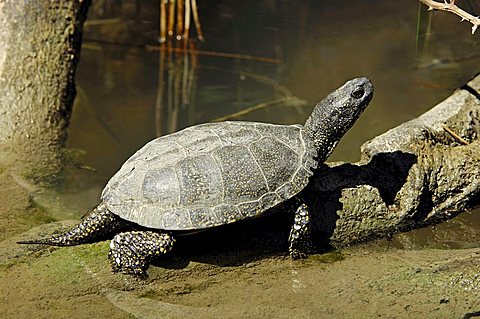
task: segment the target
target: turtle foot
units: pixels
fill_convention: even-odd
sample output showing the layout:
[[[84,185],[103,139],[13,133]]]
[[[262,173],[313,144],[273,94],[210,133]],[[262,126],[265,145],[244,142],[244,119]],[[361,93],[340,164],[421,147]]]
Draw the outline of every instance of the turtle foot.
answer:
[[[140,278],[147,278],[147,271],[150,261],[161,255],[168,253],[172,248],[175,241],[171,235],[167,233],[160,233],[149,231],[132,231],[117,234],[110,243],[110,250],[108,255],[113,272],[119,272],[131,275]]]
[[[301,204],[295,212],[294,223],[291,229],[289,237],[289,253],[292,259],[302,259],[307,258],[309,254],[313,253],[315,250],[315,246],[311,238],[311,232],[310,213],[306,204]]]

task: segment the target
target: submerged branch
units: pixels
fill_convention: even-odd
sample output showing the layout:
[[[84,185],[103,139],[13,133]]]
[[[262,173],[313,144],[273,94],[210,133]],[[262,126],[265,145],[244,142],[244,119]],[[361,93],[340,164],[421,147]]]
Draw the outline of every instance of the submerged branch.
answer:
[[[298,105],[299,104],[305,104],[305,101],[295,97],[288,96],[283,98],[263,103],[257,104],[237,112],[213,119],[212,121],[215,122],[230,120],[243,116],[252,112],[272,106],[281,103]]]
[[[103,45],[120,46],[135,49],[144,49],[150,51],[159,51],[184,54],[191,54],[232,59],[245,60],[266,63],[279,64],[281,60],[274,58],[249,55],[237,53],[204,50],[200,50],[186,46],[180,47],[161,45],[156,46],[152,45],[138,45],[127,43],[103,41],[94,39],[85,39],[82,45],[85,49],[101,50]]]
[[[235,53],[213,51],[199,50],[187,48],[168,47],[162,46],[156,46],[148,45],[145,47],[147,50],[158,51],[165,51],[179,53],[188,53],[201,55],[206,56],[219,57],[235,59],[248,60],[260,62],[271,63],[276,64],[280,63],[280,60],[274,58],[253,56]]]

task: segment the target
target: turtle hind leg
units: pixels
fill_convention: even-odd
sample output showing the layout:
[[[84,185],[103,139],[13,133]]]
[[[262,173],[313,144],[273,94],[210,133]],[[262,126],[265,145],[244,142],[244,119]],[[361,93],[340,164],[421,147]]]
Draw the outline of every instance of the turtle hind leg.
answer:
[[[306,204],[301,204],[297,209],[295,213],[294,219],[294,223],[291,229],[289,237],[289,252],[290,256],[294,259],[306,258],[307,256],[315,251],[315,246],[311,238],[311,222],[310,213]]]
[[[113,272],[120,272],[142,278],[147,278],[146,271],[151,261],[160,255],[168,253],[172,248],[175,241],[173,237],[168,233],[161,233],[150,231],[132,231],[116,234],[110,244],[110,250],[108,255]]]
[[[42,244],[58,246],[70,246],[97,241],[103,239],[114,232],[124,228],[128,223],[109,211],[103,203],[101,203],[85,216],[81,223],[80,223],[66,233],[48,238],[17,242],[20,244]]]

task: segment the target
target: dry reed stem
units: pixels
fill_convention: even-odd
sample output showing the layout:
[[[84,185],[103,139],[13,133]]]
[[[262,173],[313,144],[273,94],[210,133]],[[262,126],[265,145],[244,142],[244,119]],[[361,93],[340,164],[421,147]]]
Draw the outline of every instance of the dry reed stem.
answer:
[[[166,32],[167,26],[166,5],[165,0],[160,0],[160,42],[162,43],[166,41],[166,37],[167,31]]]
[[[182,40],[188,42],[192,16],[193,16],[193,20],[197,33],[197,39],[201,41],[204,39],[198,12],[197,0],[160,0],[160,35],[159,42],[164,43],[169,38],[174,38],[177,40]]]
[[[455,0],[447,0],[443,3],[431,0],[418,0],[428,6],[428,10],[440,10],[450,12],[455,14],[462,18],[462,21],[466,20],[472,24],[472,34],[474,34],[477,29],[480,25],[480,18],[474,16],[460,8],[455,4]]]
[[[183,37],[185,41],[188,40],[189,36],[190,22],[191,8],[190,4],[190,0],[185,0],[185,13],[184,26],[184,30]]]
[[[176,38],[177,40],[181,40],[184,26],[183,23],[183,19],[184,1],[182,0],[177,0],[177,9],[176,28],[177,26],[176,33]]]
[[[198,8],[196,2],[196,0],[191,0],[192,10],[193,18],[194,22],[197,32],[197,38],[202,41],[203,41],[204,38],[203,35],[201,28],[200,21],[198,15]]]
[[[168,36],[171,37],[173,36],[174,32],[173,33],[174,28],[175,16],[175,1],[169,1],[168,23]]]

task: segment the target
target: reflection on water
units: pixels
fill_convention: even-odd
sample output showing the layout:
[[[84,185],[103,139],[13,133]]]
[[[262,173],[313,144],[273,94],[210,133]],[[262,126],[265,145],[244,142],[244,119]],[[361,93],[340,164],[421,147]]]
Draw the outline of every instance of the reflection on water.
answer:
[[[480,233],[478,225],[480,225],[480,207],[466,212],[456,217],[441,224],[419,229],[406,233],[401,233],[396,235],[393,240],[386,244],[399,248],[406,249],[433,248],[440,249],[455,249],[476,248],[480,247]]]
[[[190,123],[194,120],[195,105],[192,99],[197,93],[191,90],[196,88],[195,84],[198,55],[193,53],[176,54],[168,51],[161,50],[159,52],[157,96],[155,106],[155,133],[156,137],[168,134],[178,130],[178,123],[180,116],[183,122]],[[171,43],[159,48],[168,50]],[[189,42],[193,46],[194,42]]]
[[[96,204],[101,190],[109,178],[133,152],[154,137],[170,133],[191,125],[223,118],[281,123],[303,123],[316,102],[348,79],[358,76],[369,76],[377,87],[374,100],[364,115],[340,143],[331,160],[354,161],[358,159],[360,145],[367,140],[405,121],[417,116],[446,97],[476,73],[480,61],[478,37],[470,35],[470,26],[450,14],[438,13],[432,18],[428,41],[418,48],[416,33],[418,5],[415,1],[376,1],[367,5],[360,1],[249,1],[226,0],[221,2],[201,2],[200,13],[206,39],[204,43],[166,43],[189,53],[152,50],[145,47],[158,45],[158,2],[134,1],[99,1],[91,10],[85,32],[83,50],[77,78],[79,90],[70,128],[68,147],[84,151],[81,161],[97,171],[69,168],[61,191],[71,196],[72,204],[85,209]],[[446,246],[452,248],[479,236],[475,230],[479,222],[471,213],[446,225],[454,225],[445,232],[453,243]],[[438,233],[423,230],[404,236],[422,246],[424,241],[445,242]],[[214,56],[193,52],[199,50],[269,58],[273,61]],[[465,225],[469,225],[468,239],[464,234]]]

